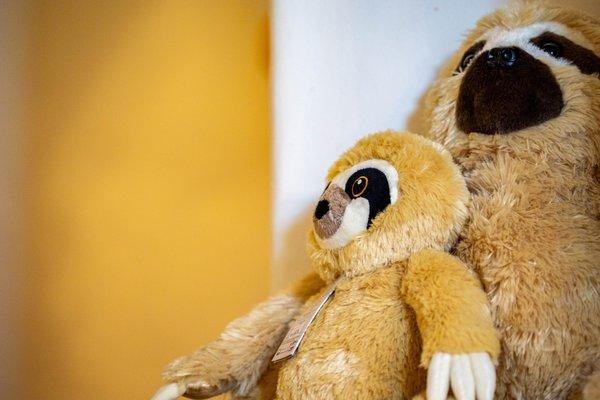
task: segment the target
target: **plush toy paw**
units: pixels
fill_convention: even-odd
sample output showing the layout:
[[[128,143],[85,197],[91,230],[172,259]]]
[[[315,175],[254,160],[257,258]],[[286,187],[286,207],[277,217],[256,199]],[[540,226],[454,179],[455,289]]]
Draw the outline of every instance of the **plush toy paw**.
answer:
[[[427,400],[447,400],[449,387],[451,386],[454,396],[458,400],[492,400],[494,395],[496,380],[495,368],[489,354],[484,352],[460,354],[456,355],[441,352],[437,352],[432,357],[428,367],[427,388]]]
[[[200,380],[186,383],[174,383],[168,384],[160,388],[152,398],[151,400],[174,400],[184,395],[189,398],[194,399],[205,399],[216,396],[231,390],[234,386],[231,382],[223,381],[217,384],[211,384],[204,381]]]
[[[193,399],[206,399],[230,391],[236,387],[237,382],[232,375],[236,367],[239,369],[224,352],[214,346],[207,346],[190,355],[181,357],[172,362],[163,373],[163,379],[170,383],[162,387],[152,400],[171,400],[183,395]]]
[[[185,393],[185,385],[176,383],[172,383],[164,386],[159,389],[151,399],[152,400],[174,400],[181,396]]]

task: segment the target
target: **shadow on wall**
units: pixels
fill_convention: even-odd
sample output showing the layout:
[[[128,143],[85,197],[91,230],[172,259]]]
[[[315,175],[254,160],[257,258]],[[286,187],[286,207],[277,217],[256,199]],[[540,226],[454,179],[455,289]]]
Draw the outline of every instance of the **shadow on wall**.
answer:
[[[274,263],[277,274],[274,278],[278,277],[282,277],[281,282],[274,282],[274,287],[278,290],[287,286],[289,282],[293,282],[299,279],[312,269],[307,252],[307,236],[312,224],[313,206],[304,210],[289,226],[281,243],[281,250],[279,254],[275,256]]]

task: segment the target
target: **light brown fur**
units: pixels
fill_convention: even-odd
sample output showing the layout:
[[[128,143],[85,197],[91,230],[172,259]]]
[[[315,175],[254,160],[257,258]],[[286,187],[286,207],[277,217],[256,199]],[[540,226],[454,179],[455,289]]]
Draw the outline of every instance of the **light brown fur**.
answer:
[[[185,384],[188,397],[203,398],[233,389],[235,398],[273,399],[339,399],[409,398],[424,390],[426,367],[433,353],[441,351],[451,353],[488,352],[494,359],[498,355],[499,345],[485,296],[475,276],[456,258],[445,252],[454,242],[466,216],[468,195],[465,183],[449,154],[439,146],[417,135],[388,132],[367,137],[343,155],[330,171],[328,179],[360,161],[376,158],[390,162],[400,174],[400,194],[397,202],[389,206],[373,220],[371,227],[339,250],[323,250],[316,242],[314,230],[309,234],[309,252],[317,273],[296,285],[289,295],[277,296],[255,308],[250,314],[231,323],[217,341],[188,356],[175,360],[164,373],[165,381]],[[325,284],[343,276],[334,297],[316,317],[295,357],[274,365],[268,363],[289,322],[322,293]]]
[[[600,55],[600,23],[587,15],[559,8],[528,4],[500,10],[480,20],[461,48],[446,66],[428,94],[426,120],[430,125],[428,136],[447,146],[464,171],[472,197],[469,223],[460,238],[456,254],[475,270],[483,282],[501,338],[503,350],[498,371],[497,399],[560,399],[578,395],[586,379],[600,359],[600,187],[599,183],[600,139],[600,78],[594,75],[584,75],[573,65],[550,67],[561,88],[565,104],[560,116],[533,127],[503,135],[486,135],[460,132],[456,125],[455,110],[462,74],[451,76],[464,51],[484,33],[495,26],[510,29],[542,21],[559,22],[577,33],[571,38],[575,43],[583,37],[594,52]]]
[[[244,396],[256,391],[257,382],[268,368],[271,357],[285,334],[288,323],[296,316],[300,308],[307,299],[323,287],[323,282],[316,273],[311,273],[287,290],[256,306],[250,313],[231,322],[216,341],[187,356],[180,357],[171,363],[163,373],[163,379],[167,382],[183,383],[188,389],[188,394],[200,398],[210,397],[233,389],[237,395]]]

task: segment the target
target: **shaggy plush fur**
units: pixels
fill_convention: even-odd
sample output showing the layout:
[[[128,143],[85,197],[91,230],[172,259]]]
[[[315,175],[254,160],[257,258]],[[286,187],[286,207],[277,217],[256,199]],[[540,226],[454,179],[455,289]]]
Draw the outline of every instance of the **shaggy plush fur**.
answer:
[[[555,59],[528,42],[548,30],[600,55],[600,23],[591,17],[579,12],[527,3],[498,11],[481,19],[432,87],[427,99],[426,121],[430,123],[429,136],[447,146],[464,171],[472,197],[469,222],[456,247],[456,254],[475,270],[481,279],[491,304],[496,325],[500,331],[503,351],[500,359],[496,397],[500,399],[551,399],[580,398],[584,383],[600,361],[600,173],[600,77],[565,59]],[[562,90],[564,105],[558,116],[537,125],[503,134],[490,135],[460,131],[457,122],[457,101],[462,81],[469,77],[468,71],[452,73],[466,49],[483,40],[495,40],[503,46],[517,46],[548,66]],[[530,33],[532,38],[518,38],[515,32]],[[599,393],[590,381],[586,393]]]
[[[462,353],[487,352],[495,359],[499,352],[499,344],[485,295],[475,276],[457,259],[446,252],[454,243],[466,217],[469,195],[463,178],[448,153],[436,144],[416,135],[387,132],[367,137],[343,155],[330,171],[328,180],[362,161],[373,159],[385,160],[397,170],[400,180],[398,199],[375,217],[369,228],[345,246],[335,250],[320,248],[313,229],[309,235],[309,253],[319,278],[314,276],[296,286],[291,295],[277,296],[228,326],[219,339],[190,356],[175,361],[164,374],[165,381],[181,383],[187,387],[186,396],[202,398],[232,389],[236,398],[271,399],[406,399],[419,394],[425,388],[426,367],[433,352]],[[324,307],[310,326],[297,354],[292,358],[276,364],[266,364],[282,337],[288,323],[324,291],[323,282],[329,283],[343,276],[333,297]]]
[[[164,381],[184,384],[187,388],[186,395],[193,398],[206,398],[232,390],[239,395],[243,396],[256,391],[255,387],[258,380],[268,367],[271,358],[286,332],[287,325],[294,318],[305,301],[325,285],[316,273],[312,273],[287,290],[256,306],[250,313],[231,322],[216,341],[190,355],[178,358],[166,368],[163,374]]]

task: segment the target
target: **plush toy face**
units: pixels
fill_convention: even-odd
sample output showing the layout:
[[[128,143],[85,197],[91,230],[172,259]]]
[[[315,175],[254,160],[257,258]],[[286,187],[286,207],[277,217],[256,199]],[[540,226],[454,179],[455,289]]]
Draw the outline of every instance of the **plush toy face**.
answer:
[[[342,273],[349,275],[365,272],[389,263],[407,258],[412,253],[425,248],[446,249],[452,244],[465,218],[468,194],[464,180],[448,152],[438,145],[420,136],[407,133],[386,132],[372,135],[361,140],[338,160],[330,170],[327,186],[316,205],[313,217],[313,227],[309,236],[309,253],[317,270],[325,280],[331,280]]]
[[[463,55],[453,74],[461,76],[456,112],[458,129],[467,133],[474,132],[491,135],[496,134],[506,134],[543,123],[560,115],[565,105],[561,88],[551,67],[558,68],[571,65],[579,70],[581,74],[600,74],[600,59],[590,50],[591,44],[575,31],[555,22],[539,22],[527,26],[510,29],[499,27],[492,28],[479,37]]]
[[[433,86],[427,99],[427,123],[431,124],[430,135],[452,148],[454,142],[467,140],[468,135],[474,134],[482,142],[497,145],[504,143],[536,147],[538,140],[546,147],[553,144],[559,147],[564,140],[575,136],[584,147],[598,146],[597,132],[600,119],[600,56],[600,23],[583,13],[533,4],[526,4],[498,11],[481,19],[460,49],[442,72],[440,78]],[[567,156],[556,151],[557,158]]]
[[[398,197],[398,173],[394,166],[385,160],[374,159],[361,162],[336,175],[327,186],[317,205],[314,215],[313,220],[316,237],[321,247],[331,249],[343,247],[356,236],[366,230],[372,223],[373,219],[391,205],[395,203]]]

